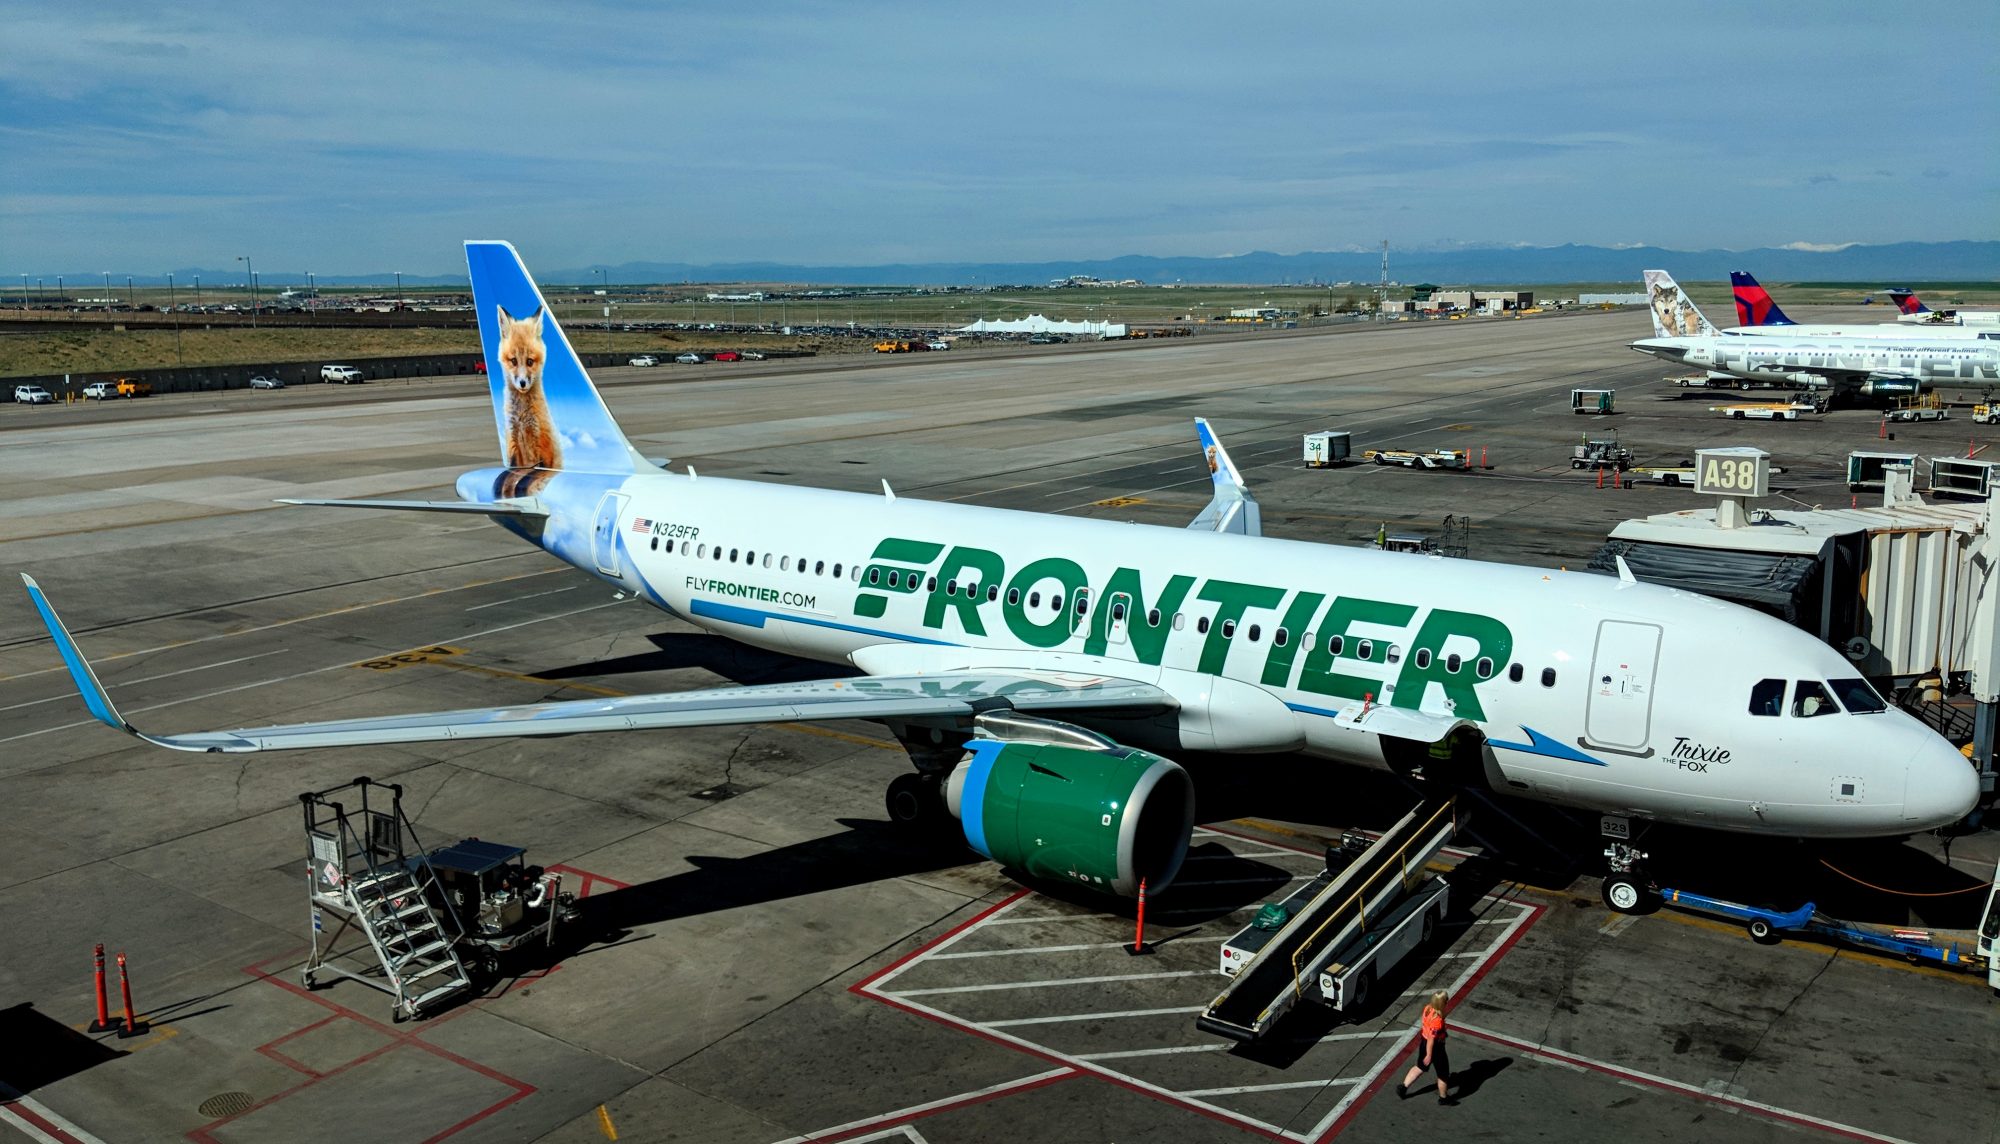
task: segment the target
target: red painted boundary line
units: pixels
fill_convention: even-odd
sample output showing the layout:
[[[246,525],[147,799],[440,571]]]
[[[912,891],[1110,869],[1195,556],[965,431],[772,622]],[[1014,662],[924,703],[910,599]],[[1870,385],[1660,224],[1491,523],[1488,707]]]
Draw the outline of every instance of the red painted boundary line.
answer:
[[[49,1137],[65,1144],[85,1144],[79,1138],[30,1108],[18,1098],[0,1099],[0,1107],[4,1107],[8,1113],[25,1121]]]
[[[1504,899],[1494,899],[1506,905],[1525,907],[1529,912],[1508,938],[1486,956],[1482,964],[1459,990],[1453,1001],[1454,1009],[1473,992],[1486,976],[1544,915],[1550,907]],[[1314,1141],[1319,1144],[1338,1136],[1397,1070],[1393,1065],[1375,1078],[1331,1126]],[[1403,1052],[1400,1048],[1393,1059],[1400,1060]]]
[[[911,1111],[890,1113],[823,1135],[806,1134],[798,1139],[816,1144],[834,1144],[864,1134],[877,1132],[946,1112],[970,1107],[1004,1097],[1035,1090],[1078,1077],[1081,1073],[1073,1069],[1056,1075],[1027,1078],[1021,1081]]]
[[[1458,1026],[1458,1032],[1561,1064],[1595,1072],[1650,1089],[1688,1097],[1791,1126],[1812,1129],[1852,1140],[1879,1142],[1896,1138],[1791,1112],[1744,1099],[1707,1091],[1692,1085],[1581,1057],[1563,1051],[1536,1045],[1488,1030]]]
[[[271,962],[296,956],[296,949],[244,967],[243,972],[329,1010],[333,1015],[255,1047],[257,1052],[307,1074],[306,1079],[253,1104],[245,1111],[217,1119],[187,1133],[187,1138],[207,1144],[217,1144],[214,1132],[224,1125],[399,1048],[410,1047],[426,1052],[515,1090],[510,1094],[426,1139],[422,1144],[434,1144],[496,1113],[536,1091],[537,1087],[420,1039],[432,1027],[473,1008],[470,1004],[427,1024],[404,1031],[382,1023],[263,970]],[[388,1042],[322,1074],[276,1051],[274,1047],[339,1019],[348,1019],[389,1038]]]

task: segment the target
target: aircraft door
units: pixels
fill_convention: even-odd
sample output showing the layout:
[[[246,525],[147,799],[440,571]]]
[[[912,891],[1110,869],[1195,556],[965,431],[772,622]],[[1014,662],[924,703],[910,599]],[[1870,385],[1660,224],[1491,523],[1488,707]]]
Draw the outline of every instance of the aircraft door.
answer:
[[[1649,738],[1653,692],[1662,630],[1658,625],[1609,620],[1601,621],[1593,659],[1586,713],[1586,737],[1591,745],[1633,753],[1651,754],[1646,745]]]
[[[598,572],[623,579],[624,573],[618,550],[619,520],[629,496],[620,493],[608,492],[601,498],[596,515],[593,538],[593,551]]]
[[[1119,592],[1109,596],[1106,602],[1107,609],[1106,632],[1109,645],[1126,645],[1129,641],[1129,628],[1132,621],[1132,599],[1127,593]]]

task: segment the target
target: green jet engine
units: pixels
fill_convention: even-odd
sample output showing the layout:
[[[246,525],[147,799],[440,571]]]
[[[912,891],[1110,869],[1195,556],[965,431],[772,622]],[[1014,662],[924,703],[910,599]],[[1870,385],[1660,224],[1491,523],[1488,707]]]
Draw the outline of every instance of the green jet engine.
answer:
[[[961,822],[968,844],[986,857],[1031,875],[1080,885],[1099,892],[1135,897],[1143,880],[1151,893],[1164,889],[1178,872],[1188,850],[1194,821],[1193,786],[1186,772],[1177,763],[1065,724],[1032,719],[1033,740],[974,737],[945,786],[946,805]],[[1010,724],[1029,725],[1031,718],[1013,715]]]

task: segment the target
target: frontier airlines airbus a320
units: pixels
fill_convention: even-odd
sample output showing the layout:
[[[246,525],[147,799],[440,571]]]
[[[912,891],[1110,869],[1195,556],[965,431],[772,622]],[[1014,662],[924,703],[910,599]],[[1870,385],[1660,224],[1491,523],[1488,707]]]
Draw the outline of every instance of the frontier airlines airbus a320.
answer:
[[[476,241],[467,252],[504,464],[461,476],[457,502],[293,501],[485,515],[533,545],[693,625],[747,644],[860,670],[854,678],[177,734],[141,733],[122,718],[38,587],[27,587],[94,716],[162,748],[221,753],[802,720],[865,718],[886,723],[909,747],[917,769],[890,786],[890,814],[906,822],[955,816],[974,849],[1016,869],[1121,895],[1166,885],[1181,865],[1194,820],[1194,786],[1166,753],[1188,750],[1270,756],[1268,766],[1318,769],[1326,759],[1610,814],[1731,831],[1809,838],[1895,836],[1957,822],[1978,798],[1976,774],[1947,742],[1885,702],[1834,649],[1768,616],[1702,596],[1618,578],[1263,538],[1257,504],[1206,423],[1196,422],[1216,497],[1186,530],[898,498],[709,477],[651,464],[628,445],[511,245]],[[1642,899],[1638,873],[1606,883],[1614,907],[1635,909]]]

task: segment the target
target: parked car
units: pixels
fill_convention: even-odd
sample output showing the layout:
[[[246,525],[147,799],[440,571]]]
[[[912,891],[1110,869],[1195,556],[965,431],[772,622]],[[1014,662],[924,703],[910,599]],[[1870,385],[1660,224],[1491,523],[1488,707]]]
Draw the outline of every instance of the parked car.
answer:
[[[348,365],[328,364],[322,366],[321,381],[329,383],[337,382],[342,384],[359,383],[365,381],[359,368]]]
[[[53,403],[54,399],[51,393],[40,385],[15,385],[13,393],[15,403],[36,404]]]
[[[643,354],[634,357],[629,360],[628,365],[636,367],[650,367],[659,365],[659,360],[655,355]]]
[[[732,362],[740,360],[740,354],[735,351],[729,351],[725,350],[714,354],[712,360],[720,362]]]
[[[741,356],[742,360],[749,361],[760,361],[766,359],[766,355],[758,351],[742,351]]]
[[[284,382],[276,376],[266,375],[261,375],[250,378],[249,387],[255,389],[275,390],[284,388]]]
[[[686,352],[676,356],[674,360],[678,363],[691,364],[700,364],[703,360],[700,354],[692,352]]]
[[[116,383],[117,395],[122,398],[145,397],[152,395],[152,387],[150,383],[126,378],[119,378]]]
[[[932,351],[943,351],[951,349],[950,343],[942,340],[932,340],[927,343],[928,349]]]
[[[103,400],[118,397],[117,387],[114,383],[106,381],[98,381],[84,387],[82,394],[85,398],[93,400]]]

